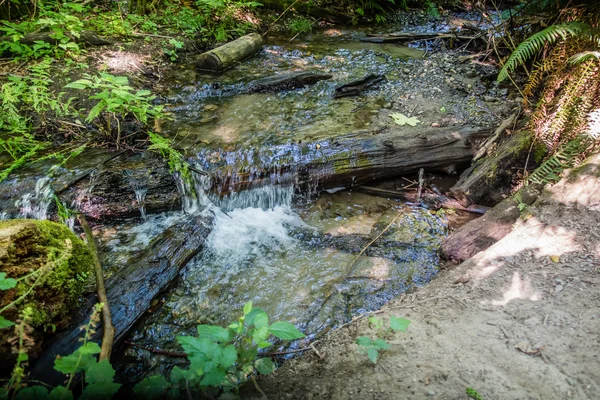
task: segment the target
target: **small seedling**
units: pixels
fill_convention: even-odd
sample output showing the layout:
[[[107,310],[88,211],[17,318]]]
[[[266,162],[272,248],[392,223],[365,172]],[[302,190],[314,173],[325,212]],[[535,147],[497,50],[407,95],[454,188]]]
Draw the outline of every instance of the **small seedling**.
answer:
[[[483,397],[474,389],[470,387],[467,387],[466,389],[466,393],[471,399],[478,400],[483,400]]]
[[[369,325],[371,329],[375,330],[375,338],[368,336],[361,336],[357,338],[358,349],[359,353],[367,355],[372,363],[376,364],[378,360],[380,351],[390,349],[391,345],[386,340],[394,334],[392,333],[399,331],[406,332],[410,321],[406,319],[393,316],[390,316],[389,327],[385,328],[383,319],[375,317],[368,317]]]

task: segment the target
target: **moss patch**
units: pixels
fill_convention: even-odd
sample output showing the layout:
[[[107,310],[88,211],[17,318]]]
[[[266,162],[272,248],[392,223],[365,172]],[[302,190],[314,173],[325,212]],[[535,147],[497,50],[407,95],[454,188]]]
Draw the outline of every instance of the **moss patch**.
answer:
[[[0,271],[6,273],[9,278],[17,279],[30,276],[19,281],[16,288],[0,292],[0,309],[27,293],[37,281],[35,288],[19,303],[2,313],[5,318],[15,321],[26,307],[32,309],[32,319],[29,324],[37,330],[39,340],[44,332],[67,326],[73,310],[78,304],[86,280],[93,272],[93,260],[92,253],[84,242],[63,225],[49,221],[21,220],[0,221]],[[0,330],[0,336],[12,334],[10,329]],[[6,349],[2,348],[1,354]]]

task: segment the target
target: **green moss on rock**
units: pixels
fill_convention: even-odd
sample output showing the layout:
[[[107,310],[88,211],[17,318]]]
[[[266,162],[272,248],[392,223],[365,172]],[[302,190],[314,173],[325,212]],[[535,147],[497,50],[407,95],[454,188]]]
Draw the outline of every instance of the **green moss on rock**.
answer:
[[[6,318],[15,322],[24,309],[29,307],[32,311],[30,325],[36,328],[36,341],[42,337],[41,332],[64,327],[70,322],[70,317],[77,306],[83,291],[85,282],[93,273],[93,256],[88,246],[64,225],[49,221],[25,220],[0,221],[0,272],[5,272],[9,278],[18,279],[29,275],[29,277],[19,281],[16,288],[0,292],[0,308],[4,307],[28,292],[33,284],[37,282],[35,288],[21,301],[14,307],[9,308],[2,314]],[[0,336],[11,334],[10,329],[0,330]],[[4,355],[6,349],[2,348],[0,356]]]

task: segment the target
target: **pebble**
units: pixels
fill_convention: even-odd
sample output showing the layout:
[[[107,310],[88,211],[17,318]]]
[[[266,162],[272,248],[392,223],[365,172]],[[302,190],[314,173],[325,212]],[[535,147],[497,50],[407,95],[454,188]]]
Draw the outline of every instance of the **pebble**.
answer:
[[[406,68],[404,68],[402,72],[405,74],[410,74],[410,69]]]
[[[438,123],[432,123],[431,126],[434,127],[440,127],[440,124]]]
[[[434,391],[432,390],[428,390],[430,391],[427,391],[427,396],[428,396],[432,397],[437,395],[438,394]]]
[[[567,376],[566,380],[569,385],[574,386],[576,383],[572,378],[568,377]]]
[[[555,288],[555,294],[560,293],[564,288],[563,286],[559,284],[559,286],[558,284]]]

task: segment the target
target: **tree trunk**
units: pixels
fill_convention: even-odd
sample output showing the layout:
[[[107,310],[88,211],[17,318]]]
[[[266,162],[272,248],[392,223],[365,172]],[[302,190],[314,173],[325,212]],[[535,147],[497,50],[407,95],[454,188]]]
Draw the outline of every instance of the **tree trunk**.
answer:
[[[169,286],[178,275],[180,271],[202,248],[211,228],[211,217],[197,216],[189,221],[179,223],[167,229],[159,238],[155,239],[141,255],[134,257],[106,282],[106,293],[110,307],[115,332],[114,339],[115,346],[119,344],[134,324],[150,307],[152,300]],[[93,307],[98,301],[96,294],[86,298],[86,303],[76,315],[71,329],[58,334],[31,369],[32,376],[54,386],[62,383],[64,376],[53,370],[54,359],[59,355],[69,355],[81,345],[80,339],[83,332],[78,328],[87,323]],[[99,327],[93,337],[94,342],[100,342],[104,330]]]
[[[257,33],[253,33],[241,37],[233,41],[202,54],[198,58],[196,62],[196,68],[199,70],[219,73],[224,71],[253,56],[262,49],[262,37]]]
[[[497,188],[506,187],[506,183],[510,183],[514,175],[513,170],[514,167],[523,167],[528,153],[531,146],[532,136],[530,132],[522,131],[521,132],[511,135],[494,153],[487,157],[482,159],[463,172],[458,182],[450,189],[450,193],[464,206],[467,207],[483,198],[487,196],[493,201],[497,199],[500,194]]]

